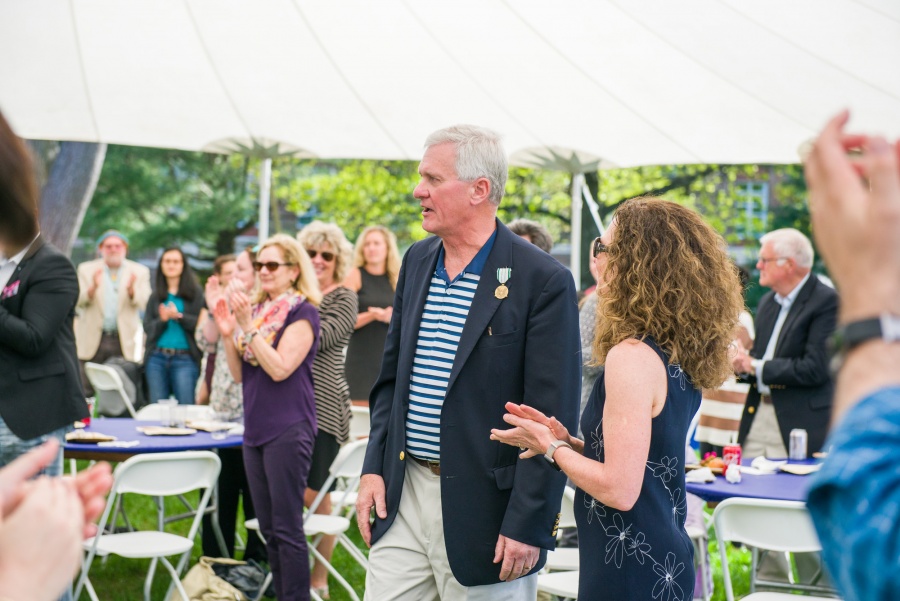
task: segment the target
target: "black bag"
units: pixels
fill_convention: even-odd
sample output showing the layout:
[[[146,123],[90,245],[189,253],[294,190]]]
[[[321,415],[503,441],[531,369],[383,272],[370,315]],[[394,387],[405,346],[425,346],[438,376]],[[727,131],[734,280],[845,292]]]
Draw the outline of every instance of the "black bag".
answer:
[[[252,559],[240,565],[216,564],[212,566],[214,573],[239,590],[249,599],[254,599],[258,596],[259,591],[265,580],[267,573],[262,566]],[[265,597],[274,597],[274,590],[271,582],[264,593]]]

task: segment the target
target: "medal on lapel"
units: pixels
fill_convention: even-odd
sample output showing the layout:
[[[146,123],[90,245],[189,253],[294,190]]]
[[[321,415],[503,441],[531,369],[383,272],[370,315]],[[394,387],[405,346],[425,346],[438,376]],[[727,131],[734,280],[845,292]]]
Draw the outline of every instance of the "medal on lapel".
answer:
[[[500,284],[495,290],[495,297],[498,299],[504,299],[509,295],[509,290],[505,284],[511,276],[511,267],[497,268],[497,278]]]

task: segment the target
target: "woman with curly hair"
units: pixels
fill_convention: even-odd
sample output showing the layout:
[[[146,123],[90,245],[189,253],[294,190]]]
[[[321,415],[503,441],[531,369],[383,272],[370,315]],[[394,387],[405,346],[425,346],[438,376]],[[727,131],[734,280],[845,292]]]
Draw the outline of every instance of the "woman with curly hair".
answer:
[[[596,243],[599,301],[593,356],[606,367],[598,379],[581,420],[584,442],[571,435],[558,421],[524,405],[507,404],[506,420],[513,429],[492,431],[492,439],[524,448],[523,457],[545,455],[578,486],[575,503],[581,557],[578,599],[634,599],[689,600],[693,592],[692,545],[684,529],[685,513],[684,443],[691,418],[699,407],[702,388],[716,388],[730,375],[729,345],[743,304],[737,271],[727,254],[724,241],[694,212],[669,201],[643,197],[623,203],[610,227]]]

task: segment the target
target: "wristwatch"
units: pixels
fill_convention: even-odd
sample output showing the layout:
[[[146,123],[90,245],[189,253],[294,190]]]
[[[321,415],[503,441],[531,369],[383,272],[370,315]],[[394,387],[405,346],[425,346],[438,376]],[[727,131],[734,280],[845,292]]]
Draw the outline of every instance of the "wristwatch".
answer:
[[[257,329],[255,329],[248,332],[243,335],[243,341],[245,346],[249,346],[254,336],[260,333]]]
[[[554,459],[553,457],[556,451],[560,447],[566,447],[572,450],[572,446],[567,442],[560,440],[556,440],[551,442],[547,450],[544,455],[544,457],[550,465],[554,467],[558,471],[560,471],[560,467]]]
[[[850,322],[839,327],[832,335],[829,341],[829,345],[831,353],[831,371],[836,374],[842,366],[848,352],[864,342],[874,339],[881,339],[887,342],[900,342],[900,316],[887,313],[884,313],[877,317]]]

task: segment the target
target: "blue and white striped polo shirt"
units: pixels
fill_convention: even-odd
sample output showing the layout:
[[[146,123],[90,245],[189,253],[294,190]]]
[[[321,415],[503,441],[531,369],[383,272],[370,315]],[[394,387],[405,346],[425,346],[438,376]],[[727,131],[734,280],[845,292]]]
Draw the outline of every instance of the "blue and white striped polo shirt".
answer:
[[[454,280],[450,281],[444,264],[445,256],[442,246],[430,285],[419,329],[410,383],[409,406],[406,421],[406,443],[408,452],[419,459],[440,460],[440,421],[442,405],[446,395],[448,383],[462,332],[487,258],[492,248],[496,235],[496,230],[469,264]]]

